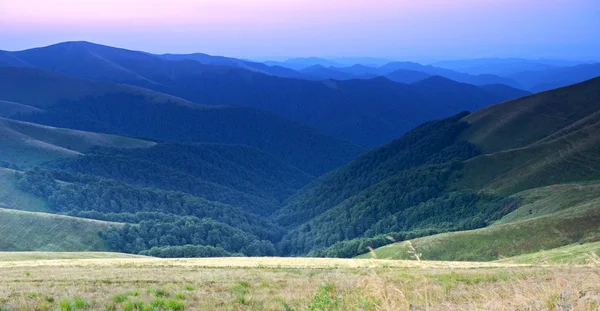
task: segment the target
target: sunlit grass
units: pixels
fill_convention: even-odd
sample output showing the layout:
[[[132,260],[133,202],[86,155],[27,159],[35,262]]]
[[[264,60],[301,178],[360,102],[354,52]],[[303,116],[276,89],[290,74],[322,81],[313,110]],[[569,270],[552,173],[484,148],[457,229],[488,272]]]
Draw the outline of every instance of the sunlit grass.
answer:
[[[114,259],[86,259],[10,262],[0,262],[0,306],[6,310],[297,310],[395,310],[549,310],[595,310],[595,293],[600,292],[600,273],[595,266],[541,266],[492,263],[322,259],[300,258],[229,258],[195,259],[118,258]],[[25,276],[25,271],[31,271],[30,277]]]

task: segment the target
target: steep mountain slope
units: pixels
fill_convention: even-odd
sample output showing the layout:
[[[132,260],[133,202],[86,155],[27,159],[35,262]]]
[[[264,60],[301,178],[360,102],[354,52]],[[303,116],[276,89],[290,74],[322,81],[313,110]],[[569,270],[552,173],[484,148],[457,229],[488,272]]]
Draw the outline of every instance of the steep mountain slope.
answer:
[[[600,111],[600,77],[576,85],[538,94],[518,100],[485,108],[465,118],[470,125],[462,137],[476,145],[487,154],[465,161],[464,176],[459,182],[462,187],[488,190],[508,194],[528,189],[557,183],[572,182],[600,178]]]
[[[249,145],[267,152],[312,174],[319,175],[346,163],[361,153],[362,149],[354,145],[336,140],[308,127],[257,109],[242,107],[202,106],[174,97],[132,86],[78,79],[60,74],[36,69],[0,67],[0,99],[45,110],[27,114],[22,113],[12,116],[21,120],[61,127],[90,131],[184,142],[210,142]]]
[[[248,106],[270,111],[295,121],[307,124],[338,139],[346,140],[367,148],[373,148],[388,142],[421,123],[433,119],[446,117],[475,106],[480,107],[511,99],[514,94],[491,93],[476,102],[470,101],[461,106],[464,100],[469,98],[469,93],[460,96],[434,99],[411,87],[380,78],[365,80],[333,81],[313,81],[284,78],[229,66],[206,65],[191,59],[173,61],[145,53],[113,48],[84,42],[68,42],[47,47],[17,52],[11,54],[35,67],[61,72],[81,78],[105,80],[130,84],[181,97],[199,104]],[[484,84],[500,81],[490,80]],[[23,105],[22,101],[12,100]],[[446,107],[460,107],[451,109]]]
[[[302,190],[288,201],[288,205],[278,212],[275,221],[292,229],[279,245],[283,253],[301,254],[340,242],[329,250],[314,252],[318,255],[340,253],[349,254],[348,249],[382,238],[374,238],[379,234],[405,237],[486,226],[503,217],[508,217],[506,226],[478,230],[477,239],[481,238],[481,252],[468,253],[470,257],[480,253],[487,260],[495,259],[482,249],[498,249],[490,241],[513,232],[521,243],[530,243],[530,248],[523,247],[523,252],[537,251],[546,247],[556,247],[579,241],[587,241],[598,234],[595,216],[599,211],[592,202],[576,203],[546,208],[545,215],[538,213],[530,203],[520,201],[528,196],[518,192],[554,184],[600,180],[600,143],[599,139],[600,79],[594,79],[580,84],[488,107],[471,114],[424,124],[392,143],[367,153],[348,165],[322,177]],[[447,242],[439,242],[433,238],[421,238],[432,243],[440,253],[425,253],[431,259],[471,259],[459,255],[459,246],[454,254],[446,249]],[[519,254],[509,238],[506,242],[511,251],[504,252],[505,256]],[[466,248],[469,241],[457,238],[455,242]],[[561,230],[567,224],[582,229]],[[528,213],[544,219],[526,219]],[[504,216],[513,211],[520,216]],[[522,227],[514,221],[526,221]],[[357,241],[339,242],[358,237]],[[575,213],[575,206],[584,206]],[[536,228],[544,228],[537,235]],[[448,166],[435,166],[445,162]],[[527,237],[538,240],[528,242]],[[549,235],[548,230],[558,232]]]
[[[509,198],[453,189],[452,184],[461,168],[461,161],[479,154],[472,144],[458,141],[459,135],[468,125],[461,120],[465,113],[447,119],[425,123],[389,144],[365,154],[348,165],[322,177],[290,198],[287,205],[273,216],[274,221],[291,229],[278,245],[281,254],[301,255],[333,244],[340,241],[374,236],[391,232],[413,232],[417,235],[450,230],[463,230],[481,227],[507,213],[514,200]]]

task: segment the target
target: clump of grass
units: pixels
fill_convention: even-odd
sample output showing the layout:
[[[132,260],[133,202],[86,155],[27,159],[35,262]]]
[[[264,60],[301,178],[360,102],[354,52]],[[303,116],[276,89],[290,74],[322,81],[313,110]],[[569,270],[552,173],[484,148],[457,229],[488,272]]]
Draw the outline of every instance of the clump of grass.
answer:
[[[45,295],[44,300],[49,303],[54,303],[55,301],[56,300],[52,297],[50,296],[46,296]]]
[[[185,288],[185,290],[190,291],[194,291],[196,288],[194,286],[190,285],[186,285]]]
[[[126,301],[128,299],[129,295],[127,294],[119,294],[114,296],[113,297],[113,302],[118,303],[122,303]]]
[[[177,293],[175,296],[176,299],[181,300],[185,300],[186,298],[186,294],[184,293]]]
[[[142,311],[146,310],[146,304],[142,301],[129,301],[123,305],[123,311]]]
[[[167,310],[174,311],[180,311],[185,309],[185,304],[182,302],[177,300],[171,299],[167,301]]]
[[[236,297],[235,302],[240,304],[245,305],[248,303],[246,299],[246,295],[249,294],[249,288],[250,286],[248,282],[243,281],[238,284],[234,285],[231,289],[231,293]]]
[[[34,292],[29,292],[27,295],[28,298],[37,298],[38,294]]]
[[[317,292],[312,298],[312,302],[309,304],[307,309],[310,311],[327,310],[337,310],[339,306],[340,302],[339,296],[336,297],[336,290],[335,286],[323,283]]]
[[[158,297],[169,297],[171,294],[167,291],[164,289],[154,289],[153,291],[155,296]]]
[[[76,308],[85,308],[89,306],[89,305],[88,301],[83,298],[79,297],[77,297],[74,302],[75,309]]]
[[[104,311],[117,311],[117,306],[114,304],[110,304],[108,305],[104,305]]]
[[[155,298],[150,304],[153,308],[158,309],[166,309],[167,307],[167,303],[164,299],[160,298]]]
[[[26,273],[25,271],[25,275],[28,277],[32,275],[31,274],[28,270]]]
[[[58,305],[58,310],[61,311],[72,311],[74,308],[73,302],[70,299],[66,298],[62,298]]]

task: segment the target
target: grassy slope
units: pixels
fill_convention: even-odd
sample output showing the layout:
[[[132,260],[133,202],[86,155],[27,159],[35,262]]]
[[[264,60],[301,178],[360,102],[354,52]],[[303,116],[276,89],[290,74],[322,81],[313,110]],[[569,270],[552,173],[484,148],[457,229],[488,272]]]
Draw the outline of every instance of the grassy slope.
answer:
[[[46,202],[42,199],[34,196],[19,189],[16,184],[15,171],[7,169],[0,168],[0,208],[6,208],[37,212],[43,212],[47,211]]]
[[[600,77],[576,85],[528,96],[520,99],[491,106],[478,110],[463,119],[471,124],[469,129],[463,133],[463,138],[477,144],[485,153],[490,153],[527,146],[540,140],[598,111],[600,107]]]
[[[25,114],[35,112],[42,112],[43,110],[35,107],[24,105],[17,103],[8,101],[0,100],[0,117],[9,117],[9,116],[21,113]]]
[[[597,191],[599,184],[566,184],[530,190],[519,194],[524,200],[521,206],[494,225],[482,229],[442,234],[416,239],[411,241],[417,252],[422,254],[422,259],[431,260],[456,260],[487,261],[550,249],[575,243],[592,242],[600,240],[598,225],[600,221],[600,192]],[[379,248],[375,251],[378,258],[393,259],[415,259],[409,252],[409,246],[407,242],[401,242]],[[363,254],[361,258],[369,258],[371,254]]]
[[[29,212],[5,209],[0,209],[0,250],[7,251],[69,251],[73,252],[86,251],[104,251],[108,249],[98,233],[102,230],[111,226],[119,226],[120,224],[96,221],[79,218],[41,213]]]
[[[503,259],[496,261],[502,263],[533,264],[600,264],[600,242],[593,242],[595,243],[575,244],[557,248],[550,250],[537,252]]]
[[[462,178],[457,185],[462,188],[481,189],[507,195],[528,189],[554,184],[600,179],[600,77],[577,85],[538,94],[509,102],[484,108],[464,118],[471,126],[463,133],[462,138],[474,143],[487,154],[477,157],[466,162]]]
[[[0,118],[0,147],[2,151],[0,154],[0,161],[4,161],[22,166],[33,166],[42,162],[52,160],[59,158],[75,156],[94,146],[113,147],[149,147],[156,143],[146,141],[112,135],[102,134],[45,126],[2,118]]]
[[[495,260],[503,257],[519,255],[563,246],[573,243],[596,241],[600,239],[600,232],[597,225],[600,218],[600,130],[600,77],[579,84],[530,96],[513,101],[487,107],[465,117],[470,126],[461,136],[479,147],[485,154],[466,161],[460,178],[456,184],[458,188],[474,189],[506,195],[514,195],[525,199],[518,208],[490,227],[477,230],[443,234],[412,240],[413,244],[425,259],[450,260]],[[408,242],[381,247],[376,253],[379,258],[411,258]]]

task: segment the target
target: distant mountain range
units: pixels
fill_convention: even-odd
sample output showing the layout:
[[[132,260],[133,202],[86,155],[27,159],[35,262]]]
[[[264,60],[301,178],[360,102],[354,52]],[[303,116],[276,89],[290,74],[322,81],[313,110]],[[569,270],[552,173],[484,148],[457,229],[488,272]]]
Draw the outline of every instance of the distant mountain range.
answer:
[[[547,59],[534,60],[515,58],[492,58],[436,62],[430,65],[423,65],[412,62],[367,62],[357,58],[355,63],[346,64],[319,58],[306,58],[302,59],[291,59],[285,62],[264,62],[267,64],[296,69],[305,75],[301,78],[318,80],[331,79],[343,80],[354,79],[368,79],[380,76],[384,76],[394,81],[404,83],[412,83],[432,75],[439,75],[457,81],[476,85],[503,84],[533,92],[537,92],[569,85],[587,80],[600,75],[597,62],[571,61]]]
[[[56,71],[79,78],[108,81],[133,85],[176,96],[198,104],[247,106],[270,111],[289,119],[309,125],[338,139],[349,141],[365,148],[372,148],[388,142],[422,122],[451,115],[464,110],[475,110],[487,105],[504,101],[529,94],[523,91],[500,88],[493,90],[458,84],[443,78],[434,78],[419,85],[395,83],[387,78],[380,77],[369,79],[311,81],[295,78],[284,78],[274,74],[274,70],[286,71],[279,68],[227,58],[215,57],[199,54],[188,56],[167,55],[159,56],[83,42],[68,42],[47,47],[17,52],[5,52],[0,63]],[[418,64],[408,63],[393,63],[381,67],[389,72],[392,79],[410,82],[430,77],[417,72],[396,72],[405,68],[429,68]],[[346,71],[356,75],[370,68],[365,66],[354,66]],[[460,85],[462,92],[455,92],[446,88]],[[437,73],[432,69],[427,75]]]
[[[560,60],[556,59],[533,59],[511,58],[483,58],[479,59],[471,59],[435,62],[430,65],[453,70],[460,72],[477,75],[484,74],[492,74],[500,76],[509,76],[526,71],[539,71],[552,68],[565,67],[570,67],[593,62]]]

